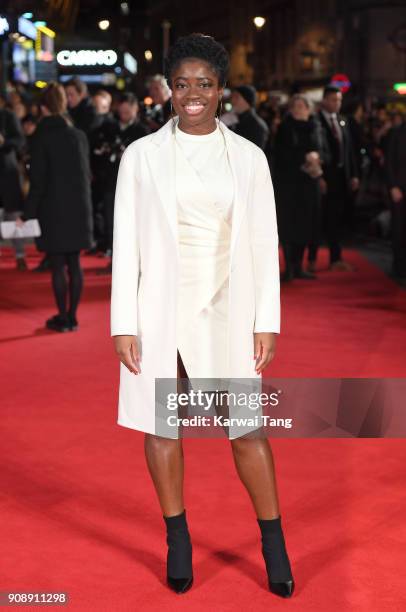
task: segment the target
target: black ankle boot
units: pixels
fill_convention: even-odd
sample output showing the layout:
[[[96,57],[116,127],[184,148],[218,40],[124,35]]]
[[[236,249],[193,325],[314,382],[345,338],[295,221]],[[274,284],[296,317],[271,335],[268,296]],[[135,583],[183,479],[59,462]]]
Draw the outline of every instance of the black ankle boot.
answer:
[[[295,587],[290,564],[286,549],[283,531],[281,525],[281,515],[277,518],[273,519],[257,519],[261,531],[262,551],[266,566],[270,591],[282,597],[290,597],[293,593]]]
[[[186,509],[181,514],[169,517],[163,516],[167,529],[167,542],[168,546],[167,563],[167,582],[170,588],[178,593],[184,593],[191,587],[193,582],[192,559],[192,547],[186,519]]]

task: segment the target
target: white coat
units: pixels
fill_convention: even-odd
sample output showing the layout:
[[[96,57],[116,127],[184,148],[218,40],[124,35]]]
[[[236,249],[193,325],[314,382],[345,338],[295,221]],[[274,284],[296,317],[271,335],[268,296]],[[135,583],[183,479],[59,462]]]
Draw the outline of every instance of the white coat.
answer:
[[[111,299],[111,335],[136,335],[140,352],[140,374],[134,375],[121,362],[117,424],[155,434],[155,378],[177,378],[177,345],[176,340],[177,318],[178,251],[177,228],[177,206],[174,163],[175,158],[172,118],[161,129],[136,141],[127,147],[120,163],[115,196]],[[256,378],[253,332],[280,332],[280,294],[277,222],[273,186],[267,160],[263,150],[220,123],[225,138],[234,180],[235,195],[233,204],[229,280],[229,373],[232,378]]]

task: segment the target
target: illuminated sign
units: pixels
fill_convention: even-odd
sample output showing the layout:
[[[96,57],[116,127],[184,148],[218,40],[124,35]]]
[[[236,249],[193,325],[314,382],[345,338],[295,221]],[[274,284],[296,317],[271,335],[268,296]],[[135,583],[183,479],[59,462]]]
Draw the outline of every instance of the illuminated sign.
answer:
[[[137,74],[137,61],[130,53],[126,52],[124,54],[124,66],[127,70],[133,74]]]
[[[346,74],[338,73],[331,78],[331,80],[330,84],[334,86],[339,88],[342,92],[342,93],[346,93],[350,88],[351,86],[351,82],[349,78]]]
[[[116,63],[118,58],[117,53],[113,50],[63,50],[57,53],[57,62],[62,66],[112,66]]]
[[[35,45],[36,53],[36,60],[50,62],[54,60],[54,44],[55,32],[52,30],[44,26],[39,26]]]
[[[400,82],[394,84],[393,89],[398,93],[402,95],[406,95],[406,82]]]
[[[37,29],[35,25],[30,21],[24,17],[19,17],[18,20],[18,29],[19,33],[31,39],[35,40],[37,35]]]
[[[9,26],[8,20],[4,17],[0,16],[0,36],[4,34],[9,31],[10,27]]]

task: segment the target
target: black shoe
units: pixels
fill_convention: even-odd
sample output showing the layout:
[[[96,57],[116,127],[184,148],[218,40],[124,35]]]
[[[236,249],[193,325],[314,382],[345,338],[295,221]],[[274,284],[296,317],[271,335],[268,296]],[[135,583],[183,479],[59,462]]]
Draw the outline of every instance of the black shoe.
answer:
[[[193,576],[189,578],[172,578],[167,575],[167,582],[170,588],[177,593],[184,593],[192,587],[193,581]]]
[[[70,324],[67,315],[57,314],[50,318],[46,322],[46,327],[49,329],[60,332],[65,332],[70,331]]]
[[[32,270],[34,272],[40,273],[49,271],[51,267],[50,261],[49,258],[44,257],[39,264],[39,265]]]
[[[16,262],[16,266],[17,270],[22,271],[24,271],[28,269],[28,267],[25,258],[17,258]]]
[[[317,279],[317,277],[314,273],[302,270],[303,269],[296,269],[294,273],[294,277],[299,279],[312,280]]]
[[[167,583],[170,588],[177,593],[184,593],[191,588],[193,581],[192,558],[192,547],[186,519],[186,511],[184,510],[181,514],[169,517],[163,516],[167,529],[167,543],[168,547],[167,560]]]
[[[287,269],[282,273],[280,275],[280,282],[289,282],[293,280],[294,276],[293,272],[291,269]]]
[[[287,598],[292,596],[295,588],[295,584],[294,580],[283,582],[273,582],[269,580],[269,588],[271,592],[281,597]]]
[[[273,519],[257,519],[261,532],[262,552],[265,562],[268,579],[269,588],[272,593],[284,598],[291,597],[294,591],[295,585],[287,552],[281,522],[281,515],[277,518]]]
[[[70,331],[75,331],[78,329],[79,325],[77,320],[76,317],[70,314],[68,314],[68,322]]]
[[[85,251],[86,256],[87,255],[95,255],[99,252],[99,248],[96,246],[94,246]]]

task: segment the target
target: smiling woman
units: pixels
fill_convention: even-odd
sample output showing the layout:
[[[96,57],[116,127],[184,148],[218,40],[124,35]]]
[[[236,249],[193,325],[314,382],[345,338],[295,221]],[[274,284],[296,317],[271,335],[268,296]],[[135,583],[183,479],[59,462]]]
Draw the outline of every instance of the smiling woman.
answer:
[[[229,69],[229,58],[223,46],[209,36],[199,34],[181,38],[177,42],[169,51],[165,64],[165,76],[172,91],[173,106],[179,117],[179,127],[185,131],[190,131],[194,133],[207,133],[215,129],[214,117],[222,97]],[[189,122],[187,117],[200,118]]]
[[[273,360],[276,335],[280,330],[278,235],[272,181],[266,157],[259,147],[228,129],[217,116],[227,77],[229,59],[225,48],[211,37],[201,34],[192,34],[178,40],[170,50],[165,63],[165,76],[172,91],[172,105],[176,114],[160,130],[131,144],[122,157],[116,189],[112,275],[111,332],[120,361],[119,425],[145,431],[145,450],[147,463],[158,497],[167,529],[167,583],[177,593],[185,593],[193,583],[192,548],[183,499],[183,457],[182,440],[177,427],[173,427],[155,402],[155,382],[160,379],[173,379],[182,388],[182,378],[189,378],[195,390],[212,391],[219,380],[248,379],[258,382],[264,369]],[[271,449],[260,426],[235,429],[229,437],[237,471],[253,503],[262,537],[262,546],[271,592],[289,598],[295,588],[282,530]],[[157,298],[156,287],[164,300]]]

